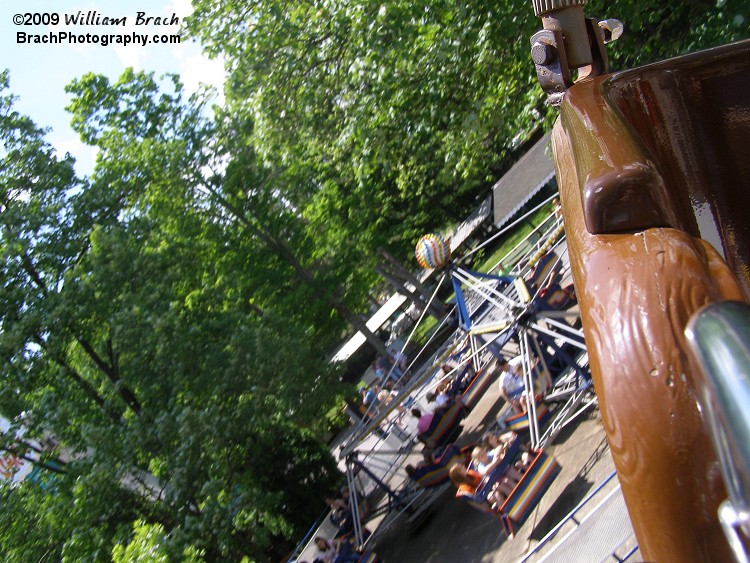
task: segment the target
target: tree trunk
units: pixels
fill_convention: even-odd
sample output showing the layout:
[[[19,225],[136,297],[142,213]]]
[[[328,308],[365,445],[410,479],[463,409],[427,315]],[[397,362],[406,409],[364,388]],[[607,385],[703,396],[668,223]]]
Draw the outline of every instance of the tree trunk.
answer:
[[[265,227],[260,219],[252,215],[248,217],[244,210],[233,204],[213,187],[206,186],[219,204],[232,214],[275,253],[292,267],[302,281],[309,286],[324,292],[315,279],[311,271],[304,266],[299,259],[284,241],[277,238]],[[354,328],[363,334],[369,343],[375,348],[377,352],[383,355],[387,354],[387,350],[383,341],[367,327],[365,321],[353,312],[335,296],[335,292],[331,293],[326,292],[326,302],[346,321]]]
[[[439,320],[444,316],[444,312],[441,307],[432,300],[432,296],[427,288],[412,274],[405,269],[386,251],[379,249],[378,252],[387,259],[387,263],[376,266],[375,270],[400,293],[406,296],[417,308],[420,312],[427,308],[429,314]],[[407,283],[415,287],[418,294],[408,288]]]
[[[116,365],[108,365],[99,355],[91,344],[85,339],[77,335],[76,331],[71,328],[69,328],[71,334],[104,376],[108,378],[115,387],[117,392],[130,409],[136,414],[140,413],[141,407],[132,390],[120,382],[120,379],[116,369]],[[48,290],[41,276],[37,270],[31,258],[26,252],[21,256],[23,268],[44,296],[49,294]],[[111,341],[108,346],[111,348]]]
[[[401,281],[395,278],[381,265],[376,265],[374,269],[380,275],[399,293],[405,296],[416,308],[421,314],[425,309],[427,305],[418,294],[411,290]],[[443,315],[441,310],[433,302],[427,308],[430,315],[440,320]]]
[[[410,271],[401,264],[386,250],[382,248],[378,248],[377,252],[382,256],[388,265],[391,273],[413,285],[422,296],[425,302],[428,302],[432,296],[428,288]]]

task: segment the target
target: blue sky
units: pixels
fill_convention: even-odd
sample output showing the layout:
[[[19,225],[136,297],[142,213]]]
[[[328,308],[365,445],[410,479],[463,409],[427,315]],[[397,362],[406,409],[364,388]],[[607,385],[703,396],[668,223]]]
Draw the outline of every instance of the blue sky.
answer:
[[[115,81],[126,67],[131,66],[137,70],[154,71],[158,74],[173,72],[180,74],[188,92],[195,91],[201,81],[220,87],[223,77],[221,61],[210,61],[202,55],[198,44],[186,38],[183,32],[180,45],[128,45],[66,44],[23,44],[18,41],[17,32],[38,35],[65,32],[72,33],[140,35],[175,34],[180,32],[180,25],[153,25],[154,20],[148,25],[135,26],[137,12],[145,12],[146,16],[170,21],[174,13],[182,21],[192,10],[189,0],[34,0],[28,1],[0,0],[0,69],[10,68],[10,91],[20,98],[16,105],[17,110],[32,117],[38,125],[53,128],[47,138],[60,152],[70,152],[78,161],[78,173],[90,173],[96,155],[92,149],[81,144],[77,136],[69,127],[70,116],[64,109],[70,99],[63,89],[70,81],[88,72],[103,73]],[[79,12],[95,17],[126,18],[126,26],[64,25],[65,14],[75,15]],[[57,14],[61,25],[16,25],[13,20],[28,14]]]

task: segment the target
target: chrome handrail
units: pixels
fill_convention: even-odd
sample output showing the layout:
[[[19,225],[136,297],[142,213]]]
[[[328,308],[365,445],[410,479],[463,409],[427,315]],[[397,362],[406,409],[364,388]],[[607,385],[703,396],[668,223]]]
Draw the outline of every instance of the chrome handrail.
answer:
[[[705,381],[700,387],[699,402],[705,422],[709,429],[729,498],[720,505],[719,520],[732,550],[738,562],[745,563],[749,561],[745,543],[750,541],[750,306],[741,302],[727,301],[713,304],[701,309],[691,319],[685,332],[691,353],[701,369]]]

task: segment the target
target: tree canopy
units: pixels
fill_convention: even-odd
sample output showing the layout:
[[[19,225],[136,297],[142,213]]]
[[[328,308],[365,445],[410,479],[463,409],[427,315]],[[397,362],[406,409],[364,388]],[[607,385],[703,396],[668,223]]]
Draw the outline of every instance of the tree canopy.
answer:
[[[26,561],[30,552],[38,560],[50,549],[56,556],[78,560],[102,558],[131,535],[133,521],[163,527],[170,557],[194,548],[199,556],[214,560],[248,554],[259,560],[270,557],[267,551],[302,530],[322,509],[322,499],[341,479],[329,451],[310,433],[321,413],[329,408],[337,385],[305,327],[288,322],[269,308],[260,317],[251,306],[256,278],[237,275],[238,266],[256,260],[254,245],[233,243],[242,236],[198,191],[207,131],[191,103],[181,104],[179,86],[169,95],[159,90],[151,75],[128,73],[113,86],[101,77],[85,76],[70,87],[78,95],[71,107],[76,128],[100,149],[96,170],[86,181],[74,176],[71,158],[59,159],[30,120],[14,112],[10,95],[3,97],[2,136],[6,153],[2,163],[3,209],[1,221],[3,284],[1,295],[3,372],[2,412],[11,419],[23,413],[29,436],[55,435],[69,459],[55,481],[53,535],[41,537],[38,545],[13,548],[14,542],[2,542],[6,560]],[[72,516],[62,509],[66,503],[80,507]],[[38,492],[19,497],[37,503]]]

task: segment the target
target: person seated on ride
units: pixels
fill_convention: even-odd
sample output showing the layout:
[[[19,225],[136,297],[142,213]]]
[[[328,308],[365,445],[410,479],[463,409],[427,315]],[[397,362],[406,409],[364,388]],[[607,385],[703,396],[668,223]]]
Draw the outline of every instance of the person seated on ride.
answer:
[[[351,508],[347,508],[341,512],[341,518],[338,524],[338,529],[334,537],[334,541],[339,542],[344,541],[350,538],[354,535],[355,531],[354,517]]]
[[[561,220],[563,219],[562,208],[560,201],[558,197],[555,197],[553,200],[554,213],[555,213],[556,218]]]
[[[315,543],[318,549],[313,563],[357,563],[361,558],[362,554],[356,550],[354,544],[350,539],[344,540],[338,540],[336,539],[329,541],[319,536],[315,538]]]
[[[454,396],[463,392],[470,382],[473,377],[474,372],[471,364],[459,364],[457,367],[447,363],[441,366],[442,374],[441,380],[437,384],[435,390],[436,394],[444,393],[450,396]]]
[[[450,379],[446,379],[441,381],[437,384],[435,388],[435,392],[439,394],[448,394],[452,385],[452,381]]]
[[[344,524],[351,513],[351,509],[349,507],[349,499],[339,498],[326,498],[326,503],[331,510],[330,519],[332,524],[340,529],[343,524]]]
[[[315,561],[320,561],[326,563],[333,563],[338,554],[338,542],[335,540],[330,541],[320,536],[315,537],[314,542],[318,550],[316,554]]]
[[[484,476],[491,472],[503,459],[503,453],[501,449],[489,450],[483,446],[477,446],[473,449],[471,457],[473,469],[482,476]]]
[[[458,494],[465,494],[471,496],[475,494],[477,489],[482,482],[482,477],[478,472],[459,463],[452,465],[449,471],[449,477],[451,481],[458,489]],[[502,500],[494,490],[488,496],[487,501],[492,507]]]
[[[417,429],[421,435],[421,433],[426,432],[435,417],[441,418],[444,415],[457,399],[448,395],[446,401],[444,401],[440,404],[436,404],[431,413],[422,414],[421,410],[414,408],[411,410],[411,414],[417,417],[422,422],[417,422]],[[438,398],[432,393],[427,393],[426,398],[428,403],[431,403],[433,398]]]
[[[331,511],[329,517],[331,523],[338,527],[345,520],[346,511],[348,511],[348,507],[344,506],[343,503],[340,503],[339,499],[332,499],[326,498],[326,502],[330,508]]]
[[[348,540],[347,541],[343,541],[339,544],[336,557],[333,559],[332,563],[357,563],[363,560],[363,556],[366,554],[355,549],[354,541]]]
[[[335,504],[340,508],[343,504],[348,508],[350,501],[350,492],[349,488],[345,483],[339,487],[337,496],[331,497],[326,497],[326,503],[333,508]]]
[[[435,392],[431,392],[426,394],[426,398],[429,403],[435,402],[435,409],[442,407],[450,401],[450,396],[444,392],[437,392],[437,387]]]
[[[436,388],[437,393],[443,392],[451,397],[461,396],[471,384],[477,374],[471,363],[461,363],[456,369],[451,378],[441,381]]]
[[[408,476],[413,478],[413,477],[418,470],[427,467],[435,465],[436,461],[434,451],[428,448],[424,448],[422,452],[423,459],[415,465],[409,464],[405,465],[405,470]]]
[[[417,429],[420,434],[426,432],[429,428],[436,413],[432,412],[423,414],[419,409],[415,408],[411,412],[414,417],[418,419],[417,425]]]
[[[481,446],[476,447],[472,453],[472,464],[479,475],[483,477],[491,473],[504,459],[504,450],[502,445],[493,450],[489,450],[485,447]],[[508,469],[498,479],[492,489],[496,505],[491,506],[493,509],[502,504],[510,494],[523,476],[522,469],[516,465],[509,465]]]
[[[351,495],[348,486],[345,485],[341,487],[339,495],[333,498],[329,497],[325,498],[325,502],[330,508],[332,512],[331,517],[331,521],[338,526],[350,515],[352,510]],[[363,512],[369,512],[369,502],[366,496],[356,492],[357,505],[361,516]]]
[[[331,523],[338,528],[334,538],[335,542],[351,538],[354,532],[354,522],[352,496],[347,486],[342,486],[340,497],[334,498],[325,498],[326,502],[332,510],[330,517]],[[355,491],[357,511],[359,515],[359,519],[362,523],[366,519],[370,512],[371,506],[370,500],[364,495]]]
[[[340,490],[338,497],[326,497],[325,502],[331,510],[330,517],[331,522],[336,526],[340,528],[350,513],[350,494],[347,486],[343,486]]]
[[[459,492],[473,495],[480,484],[482,480],[482,476],[476,471],[458,463],[450,467],[449,476],[452,483],[457,487]]]
[[[436,453],[434,450],[427,448],[423,448],[422,453],[423,460],[419,464],[434,464],[436,461]]]
[[[516,413],[524,413],[527,409],[527,403],[525,393],[525,388],[522,371],[522,356],[518,356],[508,361],[503,358],[498,361],[498,366],[501,370],[499,382],[500,394]]]
[[[431,413],[424,414],[418,409],[413,409],[411,413],[419,419],[417,439],[431,449],[455,441],[462,429],[461,422],[467,413],[466,409],[459,399],[454,398],[445,405],[436,409]]]
[[[502,448],[503,454],[508,447],[517,437],[516,432],[509,431],[502,434],[498,434],[494,432],[490,431],[485,433],[481,440],[481,445],[485,447],[489,450],[494,450],[498,448]]]
[[[517,433],[510,431],[499,435],[490,431],[484,435],[481,441],[481,445],[491,452],[495,451],[499,451],[501,457],[504,456],[511,444],[517,439]],[[523,451],[519,459],[515,462],[514,467],[520,471],[524,471],[527,468],[533,457],[527,444],[521,444]]]

